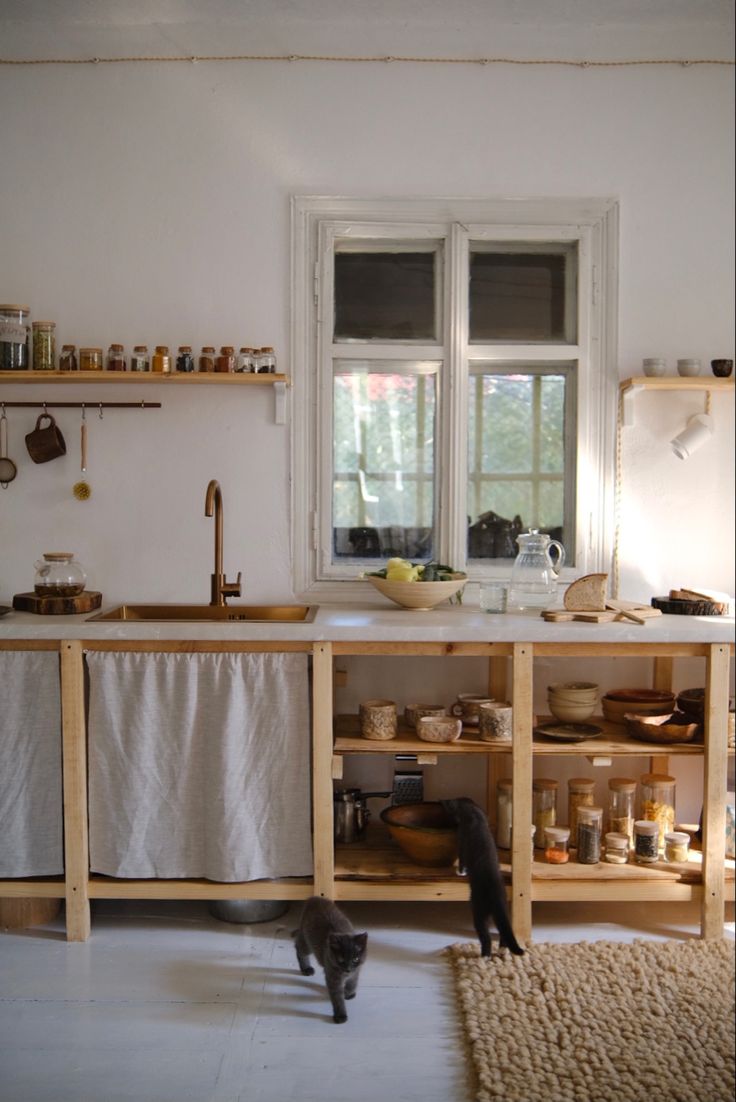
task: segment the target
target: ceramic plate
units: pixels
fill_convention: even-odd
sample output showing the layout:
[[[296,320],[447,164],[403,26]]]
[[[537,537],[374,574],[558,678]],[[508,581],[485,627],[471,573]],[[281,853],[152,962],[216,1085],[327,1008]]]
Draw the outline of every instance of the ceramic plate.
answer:
[[[602,733],[602,729],[596,725],[579,723],[548,723],[534,728],[534,733],[545,737],[567,742],[579,742],[598,737]]]
[[[0,618],[13,610],[10,606],[0,606]]]

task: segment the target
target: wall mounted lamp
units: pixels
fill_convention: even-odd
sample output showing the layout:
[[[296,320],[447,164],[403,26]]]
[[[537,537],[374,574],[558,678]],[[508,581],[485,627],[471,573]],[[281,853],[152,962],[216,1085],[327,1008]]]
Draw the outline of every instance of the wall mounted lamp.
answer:
[[[713,433],[713,417],[708,413],[702,413],[691,416],[688,420],[686,426],[676,437],[671,440],[670,445],[676,456],[681,459],[686,460],[697,450],[711,438]]]

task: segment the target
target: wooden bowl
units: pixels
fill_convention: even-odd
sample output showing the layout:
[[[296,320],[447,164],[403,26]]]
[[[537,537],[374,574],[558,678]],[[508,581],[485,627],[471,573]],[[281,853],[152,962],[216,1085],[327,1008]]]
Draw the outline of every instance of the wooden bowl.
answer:
[[[693,741],[700,730],[700,725],[679,711],[668,715],[651,716],[626,713],[624,719],[629,734],[632,738],[649,743],[667,744],[684,743]]]
[[[406,855],[416,864],[431,867],[451,866],[457,855],[457,828],[440,802],[422,802],[387,807],[381,813],[381,819],[387,825],[392,837]]]
[[[658,715],[670,715],[675,709],[675,694],[656,690],[620,690],[615,693],[607,693],[600,699],[604,718],[611,722],[624,725],[626,713],[649,716]],[[623,699],[619,698],[623,693]]]
[[[467,574],[458,572],[452,580],[432,582],[397,582],[372,576],[366,578],[380,593],[404,609],[415,610],[429,610],[446,601],[463,591],[467,578]]]

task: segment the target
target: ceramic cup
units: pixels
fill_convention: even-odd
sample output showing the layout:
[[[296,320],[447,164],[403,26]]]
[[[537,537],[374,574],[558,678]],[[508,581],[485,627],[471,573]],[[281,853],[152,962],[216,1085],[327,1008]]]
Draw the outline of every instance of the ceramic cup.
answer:
[[[61,432],[56,424],[54,417],[47,413],[42,413],[38,418],[34,430],[25,436],[27,449],[32,460],[36,463],[44,463],[66,454],[66,445]],[[47,425],[41,427],[44,420],[48,421]]]
[[[729,359],[716,359],[711,361],[711,369],[714,376],[726,378],[731,376],[733,369],[733,360]]]
[[[447,710],[444,705],[438,704],[406,704],[404,715],[407,725],[412,728],[417,729],[419,719],[425,716],[447,716]]]
[[[420,716],[417,720],[416,730],[419,738],[424,741],[441,743],[455,741],[460,737],[462,730],[462,721],[458,718],[446,715],[428,715]]]
[[[361,734],[363,738],[375,740],[389,740],[395,738],[397,733],[397,715],[395,702],[388,700],[371,700],[360,703],[359,711]]]
[[[512,742],[512,722],[513,710],[511,705],[507,702],[483,702],[479,708],[479,735],[482,741],[491,742]]]
[[[642,363],[644,376],[664,376],[666,373],[666,359],[653,357],[651,358],[644,358]]]
[[[699,359],[693,358],[677,359],[677,371],[680,376],[698,376],[701,371],[701,363]]]
[[[477,726],[478,722],[479,708],[480,704],[492,702],[492,698],[473,694],[459,694],[455,703],[450,710],[453,715],[462,719],[464,724]]]

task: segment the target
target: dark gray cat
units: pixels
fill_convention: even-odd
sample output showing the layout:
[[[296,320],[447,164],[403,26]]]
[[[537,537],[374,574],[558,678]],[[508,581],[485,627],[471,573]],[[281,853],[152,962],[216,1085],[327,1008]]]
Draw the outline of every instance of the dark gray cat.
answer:
[[[356,933],[346,915],[330,899],[314,896],[306,901],[299,928],[294,933],[297,958],[302,975],[313,975],[315,970],[310,963],[310,955],[314,954],[324,971],[326,985],[332,1003],[334,1023],[347,1022],[345,1000],[355,997],[360,969],[366,955],[368,933]]]
[[[470,884],[470,899],[474,925],[479,938],[482,956],[491,956],[492,941],[489,929],[489,918],[493,919],[499,933],[499,945],[508,947],[513,954],[522,955],[524,951],[518,944],[513,931],[507,909],[506,893],[495,844],[485,814],[480,807],[469,798],[461,797],[456,799],[442,800],[442,805],[458,826],[459,869],[467,872]]]

